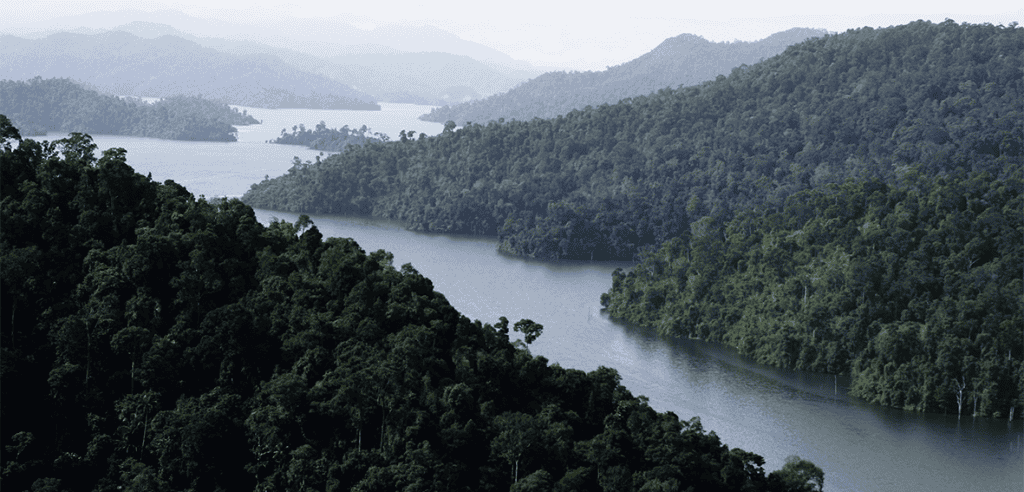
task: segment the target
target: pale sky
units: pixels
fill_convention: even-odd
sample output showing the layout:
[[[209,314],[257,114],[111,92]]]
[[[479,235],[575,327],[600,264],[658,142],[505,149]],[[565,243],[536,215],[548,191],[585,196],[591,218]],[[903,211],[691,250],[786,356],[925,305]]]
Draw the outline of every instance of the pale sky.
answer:
[[[196,17],[211,18],[242,24],[260,25],[269,31],[285,17],[322,18],[336,16],[365,30],[389,24],[425,24],[441,28],[464,39],[485,45],[535,65],[580,70],[599,70],[629,61],[653,49],[664,39],[686,33],[701,35],[710,41],[755,40],[792,27],[822,28],[839,32],[862,26],[885,27],[922,19],[940,22],[949,17],[958,22],[1024,23],[1024,9],[1019,2],[1003,0],[941,0],[906,2],[882,0],[792,2],[740,1],[715,1],[629,0],[614,2],[570,2],[527,0],[496,2],[445,0],[427,2],[404,0],[362,1],[224,0],[147,1],[101,0],[37,0],[33,2],[3,2],[0,6],[0,31],[50,19],[96,11],[135,10],[177,10]]]

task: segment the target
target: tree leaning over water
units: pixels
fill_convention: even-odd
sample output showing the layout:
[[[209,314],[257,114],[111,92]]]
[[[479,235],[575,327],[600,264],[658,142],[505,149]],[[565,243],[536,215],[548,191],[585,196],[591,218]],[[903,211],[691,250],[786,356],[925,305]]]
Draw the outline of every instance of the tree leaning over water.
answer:
[[[696,418],[683,421],[670,412],[659,413],[619,384],[619,374],[605,366],[589,373],[553,365],[510,340],[507,318],[493,326],[462,317],[410,264],[396,269],[388,252],[364,253],[352,239],[324,238],[309,219],[259,225],[251,208],[237,200],[199,201],[172,180],[160,184],[131,171],[123,149],[110,149],[97,159],[91,138],[80,133],[52,143],[26,139],[0,114],[0,353],[1,418],[0,476],[4,489],[23,490],[478,490],[638,490],[667,489],[805,491],[807,479],[786,469],[765,475],[762,457],[726,446]],[[512,325],[530,341],[542,334],[542,326],[525,319]]]

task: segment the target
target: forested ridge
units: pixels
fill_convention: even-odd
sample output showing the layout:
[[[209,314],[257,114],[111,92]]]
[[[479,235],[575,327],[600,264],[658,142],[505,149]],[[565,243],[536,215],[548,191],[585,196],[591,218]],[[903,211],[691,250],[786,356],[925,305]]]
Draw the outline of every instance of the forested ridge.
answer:
[[[540,75],[505,92],[482,99],[439,107],[420,117],[421,120],[441,123],[451,120],[462,126],[470,122],[486,123],[499,118],[525,120],[536,118],[550,118],[566,114],[575,109],[616,103],[628,97],[643,96],[667,87],[673,88],[697,84],[730,72],[735,67],[745,64],[752,64],[782,52],[790,45],[825,34],[824,30],[794,28],[754,42],[739,41],[714,43],[696,35],[684,34],[666,40],[649,52],[633,60],[601,71],[573,72],[551,72]]]
[[[233,125],[259,124],[256,119],[225,104],[189,96],[176,96],[165,98],[151,104],[101,93],[84,87],[69,79],[44,79],[37,77],[26,81],[0,80],[0,114],[5,114],[15,125],[29,129],[25,134],[44,134],[48,132],[85,132],[99,134],[125,135],[179,140],[236,141],[237,130]]]
[[[610,315],[627,322],[657,327],[659,333],[725,343],[765,364],[852,376],[851,393],[873,403],[913,410],[1006,418],[1024,409],[1024,350],[1024,185],[1019,165],[1000,180],[986,172],[932,178],[911,169],[892,187],[874,179],[806,190],[789,197],[781,212],[763,207],[742,212],[727,222],[708,217],[694,224],[690,233],[672,240],[647,255],[628,275],[616,270],[610,292],[601,296]]]
[[[540,258],[628,259],[688,232],[692,223],[706,216],[726,221],[736,212],[760,206],[780,210],[792,194],[831,183],[874,178],[892,185],[903,168],[915,167],[925,176],[985,171],[998,180],[1022,165],[1022,67],[1024,63],[1024,31],[1021,27],[922,22],[882,29],[864,28],[805,41],[772,58],[698,86],[671,89],[550,119],[474,124],[457,130],[451,121],[440,136],[371,144],[309,166],[296,166],[286,175],[255,184],[242,200],[255,207],[299,212],[365,214],[405,221],[414,230],[498,235],[502,251]]]
[[[619,384],[618,373],[603,367],[589,373],[549,364],[509,338],[510,330],[521,331],[530,344],[543,328],[529,320],[483,324],[460,315],[410,264],[394,269],[389,252],[364,253],[352,239],[324,238],[304,215],[294,224],[276,221],[266,227],[257,222],[253,210],[238,200],[199,201],[172,180],[160,184],[131,170],[124,149],[110,149],[97,159],[91,137],[77,133],[56,142],[24,141],[6,117],[0,116],[0,287],[2,415],[0,481],[5,490],[509,490],[821,490],[824,475],[815,465],[794,457],[780,470],[765,475],[762,457],[725,445],[696,418],[682,421],[673,413],[659,413]]]

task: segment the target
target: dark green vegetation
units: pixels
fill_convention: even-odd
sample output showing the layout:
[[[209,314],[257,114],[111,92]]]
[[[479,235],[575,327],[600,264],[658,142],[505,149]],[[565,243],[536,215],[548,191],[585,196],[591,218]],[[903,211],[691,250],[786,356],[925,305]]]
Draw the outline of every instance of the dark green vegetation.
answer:
[[[286,129],[282,129],[281,135],[271,143],[298,145],[302,145],[318,150],[339,152],[343,150],[349,145],[361,146],[369,142],[381,142],[389,140],[387,136],[376,132],[372,132],[364,125],[357,130],[352,130],[346,125],[339,129],[328,128],[322,120],[313,130],[309,130],[302,124],[293,127],[293,131],[289,134]]]
[[[28,128],[30,134],[44,134],[48,132],[88,132],[98,134],[125,135],[180,140],[236,141],[237,129],[231,125],[244,125],[260,123],[255,118],[223,104],[195,97],[178,96],[166,98],[151,104],[104,94],[85,88],[69,79],[44,79],[37,77],[27,81],[0,80],[0,114],[5,114],[15,124]]]
[[[544,258],[628,259],[690,231],[690,224],[706,216],[725,223],[737,212],[762,206],[781,211],[787,197],[800,191],[844,180],[874,178],[893,185],[901,169],[913,167],[926,176],[985,171],[999,180],[1022,165],[1021,101],[1024,93],[1020,66],[1024,66],[1024,28],[921,22],[885,29],[865,28],[809,40],[788,48],[783,54],[702,85],[657,93],[552,119],[469,125],[454,132],[454,123],[436,137],[371,144],[253,186],[242,200],[255,207],[303,212],[367,214],[404,221],[417,230],[498,235],[504,252]]]
[[[0,210],[3,226],[0,242],[0,284],[2,422],[0,473],[4,490],[507,490],[821,490],[822,470],[803,460],[789,460],[782,470],[766,476],[759,456],[726,446],[696,420],[681,421],[672,413],[658,413],[621,386],[616,371],[604,367],[590,373],[553,366],[508,339],[510,328],[524,333],[527,344],[541,334],[541,326],[527,320],[486,325],[463,317],[408,264],[396,270],[384,250],[366,255],[351,239],[324,239],[307,218],[261,226],[250,208],[237,200],[207,203],[171,181],[160,184],[131,171],[123,149],[110,149],[96,160],[90,137],[78,133],[53,143],[25,140],[13,151],[10,139],[22,140],[4,116],[0,116]]]
[[[425,121],[444,122],[451,120],[461,125],[471,122],[487,122],[500,119],[530,120],[535,117],[551,118],[590,106],[616,103],[626,98],[646,95],[664,88],[694,85],[728,73],[735,67],[754,63],[782,52],[789,46],[813,37],[825,35],[823,30],[794,28],[755,42],[713,43],[695,35],[685,34],[667,39],[650,52],[632,61],[597,72],[549,72],[525,82],[506,92],[483,99],[435,109],[420,118]]]
[[[72,77],[107,93],[148,97],[197,96],[221,102],[251,107],[380,110],[371,96],[335,80],[290,66],[275,55],[244,50],[245,54],[233,54],[202,46],[194,41],[170,34],[147,40],[126,32],[113,31],[92,35],[63,32],[32,40],[6,35],[0,36],[0,78],[22,80],[34,77]]]
[[[1007,417],[1013,408],[1024,409],[1024,348],[1021,343],[1024,311],[1024,187],[1020,165],[1000,180],[986,172],[930,178],[910,170],[896,187],[873,180],[825,186],[791,195],[780,212],[764,207],[739,213],[729,222],[706,218],[694,224],[691,234],[671,240],[649,255],[628,275],[615,272],[612,290],[601,297],[611,316],[633,323],[654,326],[663,334],[694,337],[725,343],[765,364],[853,376],[851,393],[874,403],[912,410]]]

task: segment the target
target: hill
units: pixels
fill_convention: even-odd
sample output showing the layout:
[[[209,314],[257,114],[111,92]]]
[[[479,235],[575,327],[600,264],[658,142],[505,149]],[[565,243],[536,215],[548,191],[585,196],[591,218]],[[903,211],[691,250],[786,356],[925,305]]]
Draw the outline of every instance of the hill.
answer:
[[[69,79],[44,79],[37,77],[27,81],[0,80],[0,114],[5,114],[16,124],[36,134],[50,132],[89,132],[99,134],[126,135],[181,140],[236,141],[237,129],[232,125],[245,125],[259,123],[254,117],[222,103],[217,103],[196,97],[178,96],[163,99],[151,104],[104,94],[85,88]]]
[[[535,117],[548,118],[566,114],[575,109],[614,103],[627,98],[646,95],[662,89],[693,85],[710,80],[743,64],[752,64],[780,53],[788,46],[826,33],[821,30],[794,28],[755,42],[712,43],[698,36],[686,34],[667,39],[650,52],[632,61],[597,72],[549,72],[521,84],[507,92],[480,100],[435,109],[420,118],[426,121],[443,122],[451,120],[460,125],[470,122],[483,123],[499,119],[527,121]]]
[[[300,71],[267,54],[233,55],[203,47],[192,41],[169,35],[146,39],[122,31],[113,31],[93,35],[66,33],[53,34],[42,39],[32,40],[5,35],[0,37],[0,77],[14,80],[29,79],[36,76],[73,78],[111,94],[158,97],[181,95],[198,96],[231,104],[254,107],[277,108],[299,107],[323,109],[352,109],[375,110],[380,109],[370,96],[324,76]]]
[[[824,475],[814,464],[794,458],[778,471],[765,475],[762,457],[724,444],[696,418],[682,421],[673,413],[659,413],[619,384],[619,374],[605,366],[589,373],[549,364],[526,349],[544,328],[529,320],[483,324],[460,315],[410,264],[396,269],[388,252],[365,253],[352,239],[324,238],[305,215],[296,223],[258,224],[252,209],[237,200],[200,201],[171,180],[160,184],[131,171],[123,149],[108,149],[99,159],[87,134],[47,143],[23,140],[5,117],[0,116],[0,256],[4,282],[0,284],[2,420],[0,459],[5,490],[426,490],[645,490],[676,489],[778,491],[822,490]],[[510,329],[524,333],[526,344],[509,342]]]
[[[1019,101],[1024,93],[1019,68],[1024,62],[1024,29],[1013,27],[921,22],[884,29],[865,28],[809,40],[788,48],[783,54],[694,87],[671,89],[551,119],[474,124],[457,130],[451,121],[441,136],[369,145],[253,186],[242,200],[256,207],[306,212],[367,214],[404,221],[417,230],[498,235],[502,249],[513,254],[544,258],[627,259],[690,231],[690,224],[706,216],[727,218],[736,211],[762,206],[780,209],[791,194],[816,186],[873,177],[892,184],[904,170],[916,167],[928,177],[969,170],[986,172],[999,179],[1024,163]]]
[[[1012,419],[1024,406],[1024,354],[1021,349],[1021,328],[1024,324],[1024,175],[1019,165],[1000,179],[988,173],[957,173],[937,179],[909,170],[895,187],[873,180],[820,187],[790,196],[781,210],[766,209],[748,210],[727,221],[708,218],[695,224],[692,231],[649,253],[628,275],[616,271],[611,290],[602,296],[602,303],[617,320],[658,328],[659,333],[725,343],[764,364],[852,376],[851,394],[873,403],[909,410]]]

